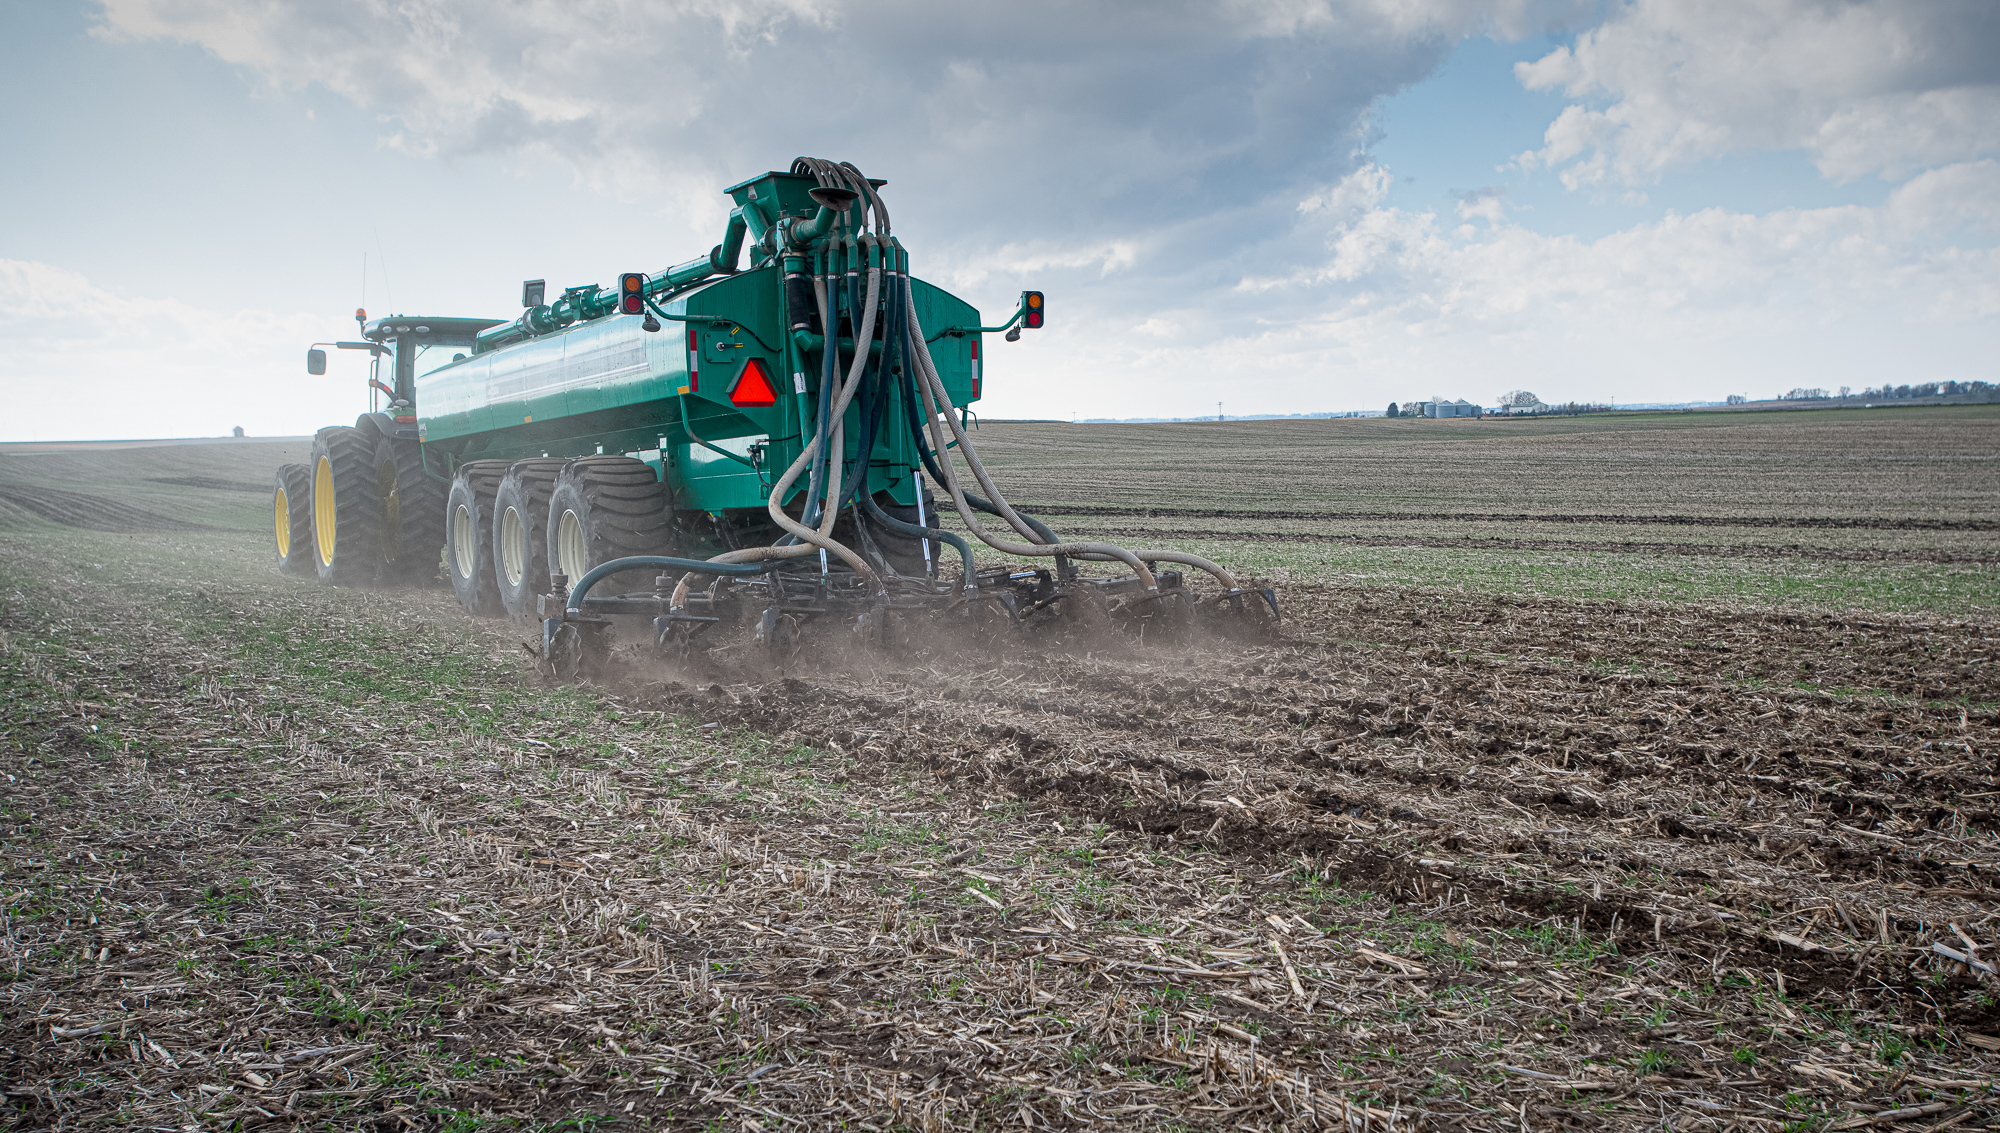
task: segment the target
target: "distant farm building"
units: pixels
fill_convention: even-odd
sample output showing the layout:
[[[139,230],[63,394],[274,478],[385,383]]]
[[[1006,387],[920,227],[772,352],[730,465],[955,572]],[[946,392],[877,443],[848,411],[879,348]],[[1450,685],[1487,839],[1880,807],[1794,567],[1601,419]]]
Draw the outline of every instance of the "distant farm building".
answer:
[[[1425,403],[1424,412],[1425,417],[1442,418],[1465,417],[1480,417],[1484,415],[1484,408],[1461,399],[1445,401],[1434,401]]]
[[[1527,390],[1514,390],[1501,395],[1494,412],[1498,414],[1531,414],[1549,411],[1550,407],[1543,403],[1537,395]]]

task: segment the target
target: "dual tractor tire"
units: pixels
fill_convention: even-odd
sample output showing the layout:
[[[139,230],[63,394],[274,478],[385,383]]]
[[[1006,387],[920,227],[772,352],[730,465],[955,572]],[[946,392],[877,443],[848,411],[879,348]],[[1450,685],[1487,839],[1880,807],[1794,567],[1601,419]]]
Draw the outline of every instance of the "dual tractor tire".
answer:
[[[382,546],[384,502],[376,484],[375,439],[347,425],[321,428],[315,437],[310,465],[314,568],[321,582],[338,586],[366,586],[380,581],[384,573]]]
[[[283,571],[316,574],[322,582],[340,586],[425,583],[436,577],[444,535],[444,488],[425,469],[419,443],[387,436],[371,424],[368,428],[337,426],[321,429],[315,437],[309,464],[283,466],[277,473],[273,496],[276,558]]]
[[[444,511],[447,572],[461,607],[474,616],[500,616],[506,612],[498,590],[494,551],[494,506],[498,487],[511,462],[503,460],[482,460],[461,465],[452,481]]]
[[[314,573],[311,488],[312,472],[305,464],[285,464],[276,473],[273,495],[276,563],[283,572],[302,575]]]
[[[421,443],[379,434],[374,447],[375,484],[382,508],[382,581],[393,584],[420,585],[433,581],[438,573],[445,521],[445,486],[426,471]]]

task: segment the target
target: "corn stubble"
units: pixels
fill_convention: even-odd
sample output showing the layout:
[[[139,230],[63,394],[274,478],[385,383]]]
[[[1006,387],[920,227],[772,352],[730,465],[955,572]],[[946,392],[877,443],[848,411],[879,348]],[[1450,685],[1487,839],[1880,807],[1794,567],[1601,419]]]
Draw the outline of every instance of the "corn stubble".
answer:
[[[1985,615],[1571,600],[1331,583],[1291,587],[1281,641],[958,653],[844,669],[649,671],[585,688],[540,686],[516,629],[468,623],[443,592],[329,592],[263,570],[251,535],[115,535],[27,527],[0,536],[0,768],[6,772],[0,1018],[14,1121],[34,1128],[1254,1128],[1379,1130],[1976,1128],[1991,1123],[2000,1033],[1996,625]]]

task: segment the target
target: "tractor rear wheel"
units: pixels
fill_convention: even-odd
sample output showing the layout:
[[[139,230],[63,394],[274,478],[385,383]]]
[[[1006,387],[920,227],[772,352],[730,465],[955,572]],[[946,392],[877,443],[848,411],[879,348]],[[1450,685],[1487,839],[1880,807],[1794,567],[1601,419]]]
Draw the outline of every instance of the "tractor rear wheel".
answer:
[[[286,463],[277,470],[274,487],[274,508],[276,561],[283,572],[295,574],[312,574],[314,569],[311,493],[312,475],[307,465]]]
[[[537,598],[549,588],[546,530],[549,498],[558,474],[567,460],[560,458],[543,458],[515,461],[501,479],[495,493],[492,556],[500,599],[508,613],[518,619],[531,620],[538,617]]]
[[[450,488],[445,509],[446,565],[455,593],[461,607],[474,616],[499,616],[505,613],[498,589],[494,561],[493,519],[496,490],[510,463],[502,460],[471,461],[459,468]]]
[[[377,439],[374,450],[377,490],[382,502],[384,581],[419,586],[436,580],[444,536],[445,484],[431,476],[425,468],[422,447],[416,440],[394,438],[385,434]]]
[[[553,569],[562,571],[571,586],[591,569],[613,559],[631,555],[667,554],[671,541],[666,490],[649,464],[631,457],[599,455],[573,459],[566,464],[556,480],[550,500],[547,530],[547,560]]]
[[[321,429],[313,440],[311,489],[314,562],[320,580],[337,586],[372,585],[380,578],[382,563],[382,500],[377,490],[372,443],[352,427],[334,426]]]

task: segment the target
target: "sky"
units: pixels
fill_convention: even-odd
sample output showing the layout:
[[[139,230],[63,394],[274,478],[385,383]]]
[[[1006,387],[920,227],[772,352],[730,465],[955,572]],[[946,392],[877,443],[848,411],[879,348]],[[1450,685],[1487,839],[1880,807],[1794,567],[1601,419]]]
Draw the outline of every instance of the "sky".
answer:
[[[1049,418],[1336,412],[1440,396],[1487,404],[1522,387],[1549,401],[1647,403],[2000,376],[2000,10],[1991,0],[1230,0],[962,5],[844,0],[16,0],[0,9],[0,405],[0,440],[303,433],[352,419],[368,402],[359,354],[336,354],[325,377],[304,373],[306,346],[353,335],[352,312],[512,317],[523,278],[597,284],[697,257],[722,237],[727,185],[805,155],[853,162],[878,179],[916,273],[1002,319],[1027,287],[1048,293],[1049,326],[987,349],[985,416]]]

